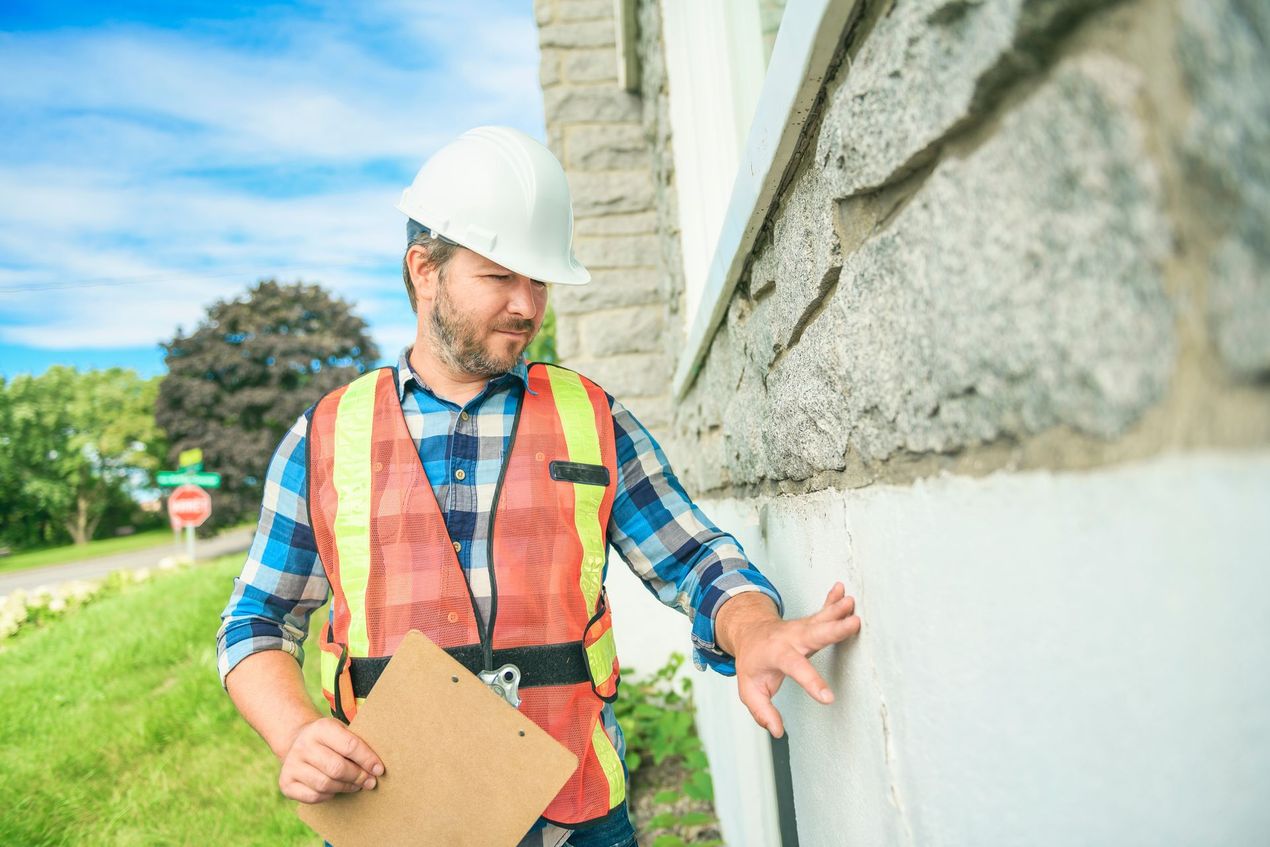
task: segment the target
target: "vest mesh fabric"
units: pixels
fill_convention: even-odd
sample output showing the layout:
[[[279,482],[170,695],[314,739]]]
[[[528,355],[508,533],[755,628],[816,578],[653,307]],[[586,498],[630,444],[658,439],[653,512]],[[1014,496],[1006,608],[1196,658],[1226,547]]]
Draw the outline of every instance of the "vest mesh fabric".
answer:
[[[310,511],[320,556],[332,585],[332,619],[323,635],[323,688],[329,702],[349,721],[357,711],[340,657],[391,656],[408,631],[418,629],[443,648],[479,644],[482,634],[463,572],[401,411],[391,370],[382,368],[323,398],[313,413],[309,436]],[[495,649],[598,640],[612,625],[607,607],[595,622],[604,565],[605,533],[613,501],[616,460],[612,422],[603,390],[572,372],[534,365],[506,460],[491,520],[492,593],[490,646]],[[611,677],[578,684],[521,688],[521,711],[578,756],[579,767],[543,814],[550,821],[572,827],[603,816],[623,800],[625,785],[620,761],[599,720],[604,698],[617,684],[617,662],[613,659]],[[601,464],[609,471],[607,487],[551,478],[553,460]]]

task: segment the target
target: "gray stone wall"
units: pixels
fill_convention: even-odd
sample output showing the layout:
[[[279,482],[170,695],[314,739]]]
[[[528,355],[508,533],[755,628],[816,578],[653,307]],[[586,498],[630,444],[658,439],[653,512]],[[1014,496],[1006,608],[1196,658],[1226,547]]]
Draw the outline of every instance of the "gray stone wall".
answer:
[[[802,160],[796,163],[696,381],[676,411],[676,437],[695,446],[682,474],[692,491],[720,493],[794,492],[908,479],[942,470],[976,473],[1002,468],[1089,466],[1168,450],[1270,443],[1270,256],[1266,248],[1270,101],[1259,81],[1269,78],[1267,5],[1250,0],[1144,0],[1116,3],[1103,0],[897,0],[865,3],[844,36],[847,57],[828,84]]]
[[[826,84],[802,145],[699,373],[681,403],[670,404],[669,380],[683,343],[682,278],[666,81],[657,0],[638,3],[641,90],[631,95],[617,89],[611,3],[538,0],[548,129],[576,192],[579,254],[598,276],[596,286],[555,293],[564,362],[594,376],[648,419],[692,491],[717,496],[788,493],[910,479],[943,471],[977,474],[1003,468],[1095,466],[1168,451],[1270,444],[1270,87],[1270,4],[1248,0],[865,0],[841,36],[843,58]]]
[[[564,164],[573,195],[575,214],[575,253],[594,275],[592,284],[580,287],[554,286],[550,297],[557,316],[558,350],[562,363],[593,378],[628,406],[655,435],[665,439],[670,419],[669,384],[674,364],[667,342],[682,287],[678,265],[678,233],[673,206],[667,206],[670,152],[659,26],[656,5],[646,2],[640,10],[641,90],[633,94],[618,88],[613,0],[535,0],[541,56],[541,73],[549,146]]]

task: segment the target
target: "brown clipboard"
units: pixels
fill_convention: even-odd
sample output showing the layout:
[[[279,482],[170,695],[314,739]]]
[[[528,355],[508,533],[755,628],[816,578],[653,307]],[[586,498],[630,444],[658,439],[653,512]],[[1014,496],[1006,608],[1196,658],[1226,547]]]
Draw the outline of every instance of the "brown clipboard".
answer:
[[[457,847],[515,847],[577,768],[577,757],[417,630],[409,632],[349,725],[382,759],[386,768],[375,789],[340,795],[320,804],[297,804],[299,817],[335,847],[388,847],[442,844]]]

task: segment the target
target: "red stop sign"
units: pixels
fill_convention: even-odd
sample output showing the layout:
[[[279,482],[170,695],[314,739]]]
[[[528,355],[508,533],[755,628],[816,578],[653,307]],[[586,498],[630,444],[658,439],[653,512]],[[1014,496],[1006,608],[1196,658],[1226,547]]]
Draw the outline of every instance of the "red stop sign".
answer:
[[[168,508],[173,524],[178,527],[198,527],[210,517],[212,509],[210,494],[198,486],[187,484],[175,488],[169,498]]]

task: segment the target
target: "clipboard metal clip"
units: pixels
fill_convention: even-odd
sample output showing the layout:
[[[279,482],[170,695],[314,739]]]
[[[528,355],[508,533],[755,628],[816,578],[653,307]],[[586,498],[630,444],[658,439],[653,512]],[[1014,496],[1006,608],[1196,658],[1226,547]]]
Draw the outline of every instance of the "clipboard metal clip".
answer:
[[[521,673],[518,667],[512,664],[506,664],[495,670],[478,672],[480,679],[496,694],[503,698],[514,708],[518,709],[521,701],[518,695],[518,688],[521,677]]]

